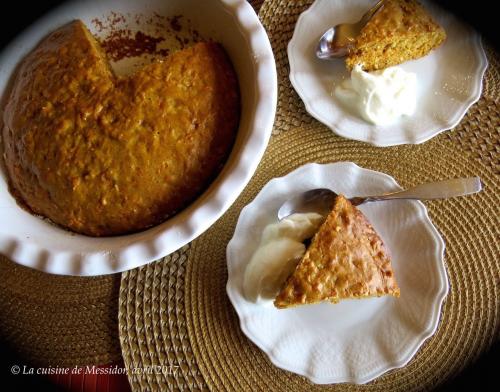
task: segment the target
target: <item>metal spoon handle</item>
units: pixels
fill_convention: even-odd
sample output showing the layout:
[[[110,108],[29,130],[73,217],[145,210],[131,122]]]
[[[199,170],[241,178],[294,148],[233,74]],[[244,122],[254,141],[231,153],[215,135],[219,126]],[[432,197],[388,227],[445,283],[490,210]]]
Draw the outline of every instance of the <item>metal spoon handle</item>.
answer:
[[[383,4],[384,0],[379,0],[370,10],[365,13],[360,21],[360,24],[366,24],[379,9]]]
[[[473,177],[469,178],[461,178],[423,184],[414,187],[407,190],[401,191],[378,196],[359,197],[355,197],[349,200],[355,205],[359,205],[366,202],[399,199],[414,199],[425,200],[440,199],[466,195],[476,193],[482,190],[482,185],[479,177]]]

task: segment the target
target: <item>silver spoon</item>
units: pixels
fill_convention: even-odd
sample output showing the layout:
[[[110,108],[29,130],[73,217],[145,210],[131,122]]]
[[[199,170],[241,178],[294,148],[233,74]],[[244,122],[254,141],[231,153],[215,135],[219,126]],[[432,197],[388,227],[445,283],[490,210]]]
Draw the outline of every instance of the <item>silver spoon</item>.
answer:
[[[379,0],[370,10],[365,13],[359,22],[353,23],[344,23],[336,25],[325,32],[320,39],[317,47],[316,54],[319,59],[328,59],[342,57],[348,54],[350,48],[353,46],[355,39],[359,34],[361,30],[383,4],[383,0]]]
[[[472,177],[470,178],[460,178],[429,183],[418,185],[410,189],[376,196],[354,197],[349,199],[351,203],[357,206],[367,202],[400,199],[411,199],[424,200],[441,199],[472,194],[482,190],[482,185],[479,177]],[[281,220],[286,217],[295,213],[317,212],[325,217],[331,209],[337,193],[329,189],[320,188],[307,191],[288,200],[281,206],[278,212],[278,219]]]

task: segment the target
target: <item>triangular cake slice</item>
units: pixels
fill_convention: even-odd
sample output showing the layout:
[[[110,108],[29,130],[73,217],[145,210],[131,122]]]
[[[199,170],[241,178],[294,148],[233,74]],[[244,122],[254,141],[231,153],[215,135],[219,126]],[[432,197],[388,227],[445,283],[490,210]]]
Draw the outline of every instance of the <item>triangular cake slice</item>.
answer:
[[[337,302],[341,299],[370,297],[388,295],[399,296],[399,288],[396,282],[389,255],[381,239],[363,214],[343,196],[339,195],[336,199],[332,210],[312,240],[305,254],[274,301],[274,305],[278,308],[286,308],[299,305],[317,303],[323,301]]]
[[[437,24],[422,6],[416,0],[385,0],[381,8],[364,27],[355,41],[354,47],[346,58],[346,66],[350,70],[359,63],[366,72],[385,68],[425,56],[433,49],[439,46],[446,39],[446,34],[443,28]]]

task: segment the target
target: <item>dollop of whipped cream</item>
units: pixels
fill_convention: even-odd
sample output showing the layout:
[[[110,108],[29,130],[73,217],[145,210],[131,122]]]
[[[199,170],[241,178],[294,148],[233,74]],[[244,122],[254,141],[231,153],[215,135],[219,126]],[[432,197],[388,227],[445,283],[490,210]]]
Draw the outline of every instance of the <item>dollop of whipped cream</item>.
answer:
[[[292,273],[298,262],[307,250],[303,242],[314,235],[325,218],[318,213],[301,213],[292,215],[276,223],[266,226],[263,231],[260,243],[245,270],[243,285],[244,294],[247,300],[264,305],[271,304],[287,277]]]
[[[377,125],[384,125],[389,124],[402,115],[406,115],[410,116],[415,112],[416,106],[416,101],[417,79],[416,74],[404,71],[402,68],[396,66],[387,68],[381,71],[365,72],[360,65],[356,65],[351,72],[351,78],[346,80],[335,88],[335,95],[346,105],[357,112],[367,121]]]

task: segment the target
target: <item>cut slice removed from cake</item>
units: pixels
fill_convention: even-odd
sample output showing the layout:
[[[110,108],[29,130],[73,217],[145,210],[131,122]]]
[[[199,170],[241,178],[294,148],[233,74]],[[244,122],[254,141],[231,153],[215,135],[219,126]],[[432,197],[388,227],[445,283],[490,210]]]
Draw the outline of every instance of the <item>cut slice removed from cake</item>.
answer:
[[[335,303],[342,299],[374,297],[388,295],[399,296],[399,288],[395,279],[390,257],[381,239],[362,212],[353,205],[344,196],[339,195],[336,199],[332,210],[313,238],[304,255],[293,272],[288,278],[273,304],[278,308],[284,308],[327,301]]]
[[[423,7],[415,0],[384,0],[384,4],[363,28],[355,41],[354,46],[346,58],[346,66],[350,70],[359,63],[365,71],[370,71],[382,69],[425,56],[432,50],[440,45],[446,38],[445,30],[435,22]]]

